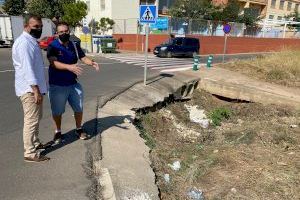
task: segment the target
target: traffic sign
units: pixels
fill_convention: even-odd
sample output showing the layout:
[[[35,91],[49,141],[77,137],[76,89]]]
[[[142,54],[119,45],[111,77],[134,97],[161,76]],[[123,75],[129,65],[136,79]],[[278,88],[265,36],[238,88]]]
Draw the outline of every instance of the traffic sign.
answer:
[[[152,24],[156,23],[157,15],[157,6],[153,5],[140,5],[140,15],[139,19],[140,23],[145,23]]]
[[[86,18],[84,18],[83,17],[82,22],[83,27],[86,26],[88,26],[88,22]]]
[[[90,31],[88,26],[84,26],[82,27],[82,31],[84,34],[88,34]]]
[[[224,24],[223,26],[223,30],[225,34],[226,34],[230,33],[231,29],[231,28],[230,24]]]

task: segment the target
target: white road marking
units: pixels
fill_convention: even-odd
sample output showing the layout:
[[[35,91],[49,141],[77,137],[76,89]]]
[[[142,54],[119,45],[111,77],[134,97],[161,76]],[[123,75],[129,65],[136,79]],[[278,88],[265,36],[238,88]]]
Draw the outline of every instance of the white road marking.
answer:
[[[16,70],[1,70],[0,73],[10,72],[14,72]]]
[[[183,67],[179,68],[171,69],[162,70],[159,72],[172,72],[183,71],[192,70],[192,67]]]

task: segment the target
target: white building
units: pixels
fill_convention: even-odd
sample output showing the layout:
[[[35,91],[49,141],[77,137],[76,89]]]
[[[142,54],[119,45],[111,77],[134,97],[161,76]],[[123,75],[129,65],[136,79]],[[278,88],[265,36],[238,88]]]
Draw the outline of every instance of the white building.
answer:
[[[88,14],[86,18],[89,23],[93,19],[99,21],[103,17],[107,17],[114,20],[115,22],[113,33],[123,33],[132,34],[137,33],[137,29],[139,14],[139,4],[154,4],[158,5],[159,0],[83,0],[88,6]]]

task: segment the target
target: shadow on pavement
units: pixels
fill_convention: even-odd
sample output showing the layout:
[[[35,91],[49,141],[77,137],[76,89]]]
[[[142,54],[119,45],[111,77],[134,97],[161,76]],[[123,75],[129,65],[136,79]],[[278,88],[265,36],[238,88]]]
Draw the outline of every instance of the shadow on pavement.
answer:
[[[112,116],[101,118],[96,119],[96,118],[89,121],[85,122],[83,126],[85,131],[90,135],[90,139],[89,140],[108,129],[115,126],[116,127],[123,129],[129,129],[125,126],[121,125],[127,122],[124,122],[127,120],[131,122],[133,120],[130,115],[126,115],[124,116]],[[75,129],[73,129],[63,135],[63,142],[59,144],[54,144],[53,143],[53,141],[49,141],[48,143],[52,143],[53,145],[52,147],[47,149],[41,153],[44,155],[48,154],[74,142],[80,139],[75,135]],[[97,123],[99,124],[99,128],[97,132],[97,129]]]
[[[152,79],[146,84],[148,85],[156,82],[164,78],[171,77],[175,76],[172,74],[163,73],[161,74],[157,77],[153,79]]]

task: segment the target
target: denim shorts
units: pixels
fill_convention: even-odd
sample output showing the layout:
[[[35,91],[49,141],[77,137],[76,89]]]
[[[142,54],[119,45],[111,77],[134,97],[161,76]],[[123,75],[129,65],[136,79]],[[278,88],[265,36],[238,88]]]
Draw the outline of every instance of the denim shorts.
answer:
[[[49,98],[51,106],[52,114],[54,116],[58,116],[62,115],[65,111],[65,107],[67,102],[68,102],[70,106],[71,106],[74,112],[78,113],[83,112],[83,91],[81,85],[78,83],[75,84],[70,86],[64,86],[50,85],[49,90]]]

